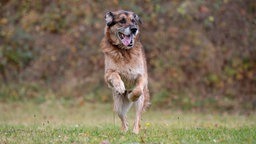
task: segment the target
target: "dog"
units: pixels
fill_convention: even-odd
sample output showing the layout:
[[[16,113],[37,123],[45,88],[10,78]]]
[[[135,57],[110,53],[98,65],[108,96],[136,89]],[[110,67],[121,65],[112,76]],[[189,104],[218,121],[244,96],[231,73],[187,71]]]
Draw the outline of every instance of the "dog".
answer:
[[[148,87],[148,81],[147,66],[146,62],[145,55],[142,45],[139,39],[139,25],[141,25],[141,21],[138,15],[130,11],[119,10],[112,12],[106,12],[105,17],[106,24],[104,32],[104,37],[101,42],[101,49],[104,55],[105,63],[105,73],[104,77],[108,87],[112,89],[112,92],[114,104],[114,110],[117,114],[122,122],[122,126],[121,128],[123,132],[128,131],[128,124],[127,120],[126,115],[130,108],[134,103],[135,107],[136,113],[133,129],[133,133],[137,134],[139,133],[141,116],[143,111],[149,106],[149,99],[150,99]]]

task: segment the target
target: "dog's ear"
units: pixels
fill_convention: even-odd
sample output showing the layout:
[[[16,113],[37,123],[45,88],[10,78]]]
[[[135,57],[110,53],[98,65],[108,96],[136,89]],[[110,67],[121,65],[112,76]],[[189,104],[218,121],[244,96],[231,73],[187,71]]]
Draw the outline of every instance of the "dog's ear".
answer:
[[[140,18],[137,14],[134,14],[134,17],[136,21],[138,24],[142,24],[142,22]]]
[[[114,20],[114,16],[112,12],[108,12],[105,14],[105,18],[104,16],[107,26],[109,26],[109,27],[114,25],[115,24]]]

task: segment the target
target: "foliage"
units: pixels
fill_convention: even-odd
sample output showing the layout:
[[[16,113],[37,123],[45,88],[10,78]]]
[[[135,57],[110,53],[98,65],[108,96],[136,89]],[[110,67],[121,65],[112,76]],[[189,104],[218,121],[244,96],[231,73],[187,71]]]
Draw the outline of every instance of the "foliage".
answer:
[[[136,12],[144,20],[141,29],[141,40],[146,52],[150,80],[149,82],[154,104],[166,107],[179,107],[183,109],[202,109],[210,104],[214,108],[223,108],[224,110],[240,108],[251,109],[255,108],[256,80],[256,35],[255,19],[256,13],[256,4],[254,0],[225,0],[207,1],[203,0],[189,1],[138,1],[132,0],[128,2],[116,0],[108,1],[84,1],[80,0],[72,1],[47,0],[41,1],[23,0],[19,1],[8,0],[0,4],[0,80],[11,83],[35,83],[47,91],[52,91],[54,95],[66,97],[85,97],[88,101],[102,100],[108,102],[111,98],[103,79],[104,60],[100,51],[99,44],[103,36],[104,18],[104,12],[119,9],[124,9]]]
[[[2,31],[2,38],[3,44],[0,45],[0,70],[4,80],[7,82],[7,78],[9,77],[16,76],[27,66],[28,66],[29,62],[33,60],[34,56],[33,53],[35,53],[31,45],[33,45],[30,35],[20,28],[15,28],[14,30],[10,30]],[[18,79],[17,77],[15,78]]]

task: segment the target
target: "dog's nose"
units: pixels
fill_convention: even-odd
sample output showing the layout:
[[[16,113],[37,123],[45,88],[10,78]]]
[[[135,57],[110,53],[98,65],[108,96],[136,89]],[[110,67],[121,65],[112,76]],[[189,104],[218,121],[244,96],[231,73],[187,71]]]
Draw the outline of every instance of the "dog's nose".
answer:
[[[136,34],[137,30],[137,28],[135,27],[131,27],[130,29],[133,34]]]

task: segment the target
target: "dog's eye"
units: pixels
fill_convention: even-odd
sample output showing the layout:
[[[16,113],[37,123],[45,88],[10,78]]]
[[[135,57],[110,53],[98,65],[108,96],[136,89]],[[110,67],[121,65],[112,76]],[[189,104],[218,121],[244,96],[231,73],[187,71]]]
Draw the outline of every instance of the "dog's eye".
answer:
[[[131,22],[134,23],[136,22],[135,19],[132,19]]]
[[[126,21],[123,17],[119,22],[123,24],[127,22]]]

